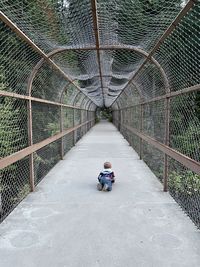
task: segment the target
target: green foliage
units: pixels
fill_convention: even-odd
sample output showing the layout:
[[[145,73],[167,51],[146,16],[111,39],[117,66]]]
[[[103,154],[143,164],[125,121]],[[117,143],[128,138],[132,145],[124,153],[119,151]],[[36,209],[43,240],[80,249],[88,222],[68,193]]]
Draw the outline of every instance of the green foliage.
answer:
[[[17,101],[9,97],[5,97],[1,99],[0,106],[0,148],[1,146],[0,155],[0,159],[2,156],[2,158],[7,156],[18,151],[23,148],[27,143],[27,137],[21,122],[22,118],[22,115],[25,111],[23,106],[20,106],[16,105]]]
[[[56,122],[48,123],[46,128],[45,130],[48,134],[48,136],[53,136],[60,132],[60,127],[59,122],[55,121]]]
[[[170,132],[170,144],[172,148],[176,149],[182,153],[198,161],[200,160],[200,135],[199,104],[200,104],[198,99],[199,95],[199,92],[193,92],[195,93],[188,94],[175,98],[171,101],[171,105]]]
[[[112,110],[109,108],[102,108],[97,111],[97,115],[99,119],[105,119],[111,122],[112,122]]]
[[[200,195],[200,175],[194,174],[194,173],[190,171],[182,172],[178,172],[174,171],[170,173],[169,178],[168,185],[171,191],[172,191],[179,194],[180,193],[186,195],[192,196],[193,195]]]

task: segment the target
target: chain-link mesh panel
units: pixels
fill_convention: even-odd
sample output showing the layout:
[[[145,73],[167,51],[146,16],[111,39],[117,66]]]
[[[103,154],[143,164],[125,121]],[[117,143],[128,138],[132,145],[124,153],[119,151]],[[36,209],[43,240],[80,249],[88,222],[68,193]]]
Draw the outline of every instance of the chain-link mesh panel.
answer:
[[[122,125],[121,128],[121,132],[126,140],[129,142],[130,133],[129,129],[128,129]]]
[[[0,90],[6,91],[13,92],[26,95],[27,93],[27,81],[32,69],[40,59],[40,56],[34,52],[32,48],[30,47],[24,42],[9,28],[4,23],[0,21],[0,53]]]
[[[147,141],[142,141],[142,157],[144,161],[161,182],[163,181],[164,159],[164,155],[162,152],[146,142]]]
[[[80,124],[81,122],[81,110],[77,109],[75,109],[74,112],[74,126],[76,126]],[[81,137],[81,128],[80,128],[76,130],[75,131],[74,133],[75,143],[79,141]]]
[[[167,91],[166,86],[165,80],[159,68],[153,64],[149,63],[147,63],[144,67],[139,73],[134,80],[138,85],[141,89],[141,91],[143,98],[147,100],[162,95],[166,94]]]
[[[132,51],[120,49],[119,50],[115,50],[101,51],[101,58],[102,66],[103,78],[104,92],[106,95],[105,104],[106,106],[110,106],[113,101],[113,97],[114,98],[119,95],[121,91],[127,84],[129,80],[133,74],[138,68],[138,67],[144,60],[144,54],[142,54],[136,51]],[[131,97],[128,99],[132,99]]]
[[[200,175],[198,175],[193,172],[178,162],[172,159],[170,159],[169,164],[169,172],[168,185],[169,191],[172,196],[176,200],[186,213],[193,221],[199,228],[200,226]]]
[[[52,105],[41,103],[33,102],[32,105],[33,119],[32,117],[33,129],[33,143],[35,143],[39,142],[60,132],[60,107]]]
[[[68,44],[69,45],[81,47],[84,45],[94,44],[94,39],[92,29],[92,16],[90,0],[78,1],[60,1],[52,0],[53,1],[40,0],[36,1],[22,0],[11,1],[3,0],[1,2],[1,10],[15,23],[22,29],[30,39],[33,39],[36,44],[42,49],[47,52],[52,50],[56,47]]]
[[[63,129],[65,130],[69,128],[72,128],[74,125],[74,117],[73,113],[74,115],[74,110],[71,108],[64,107],[62,108],[63,116]]]
[[[155,43],[163,33],[167,27],[171,24],[171,22],[177,15],[182,8],[181,1],[177,0],[159,1],[137,1],[123,0],[125,1],[117,0],[98,0],[98,14],[101,19],[99,22],[100,42],[102,44],[130,44],[149,50]]]
[[[128,142],[135,150],[138,154],[139,156],[140,152],[140,139],[137,135],[133,134],[134,133],[122,125],[120,128],[120,130],[123,135]]]
[[[64,154],[66,154],[74,145],[74,133],[72,133],[74,132],[70,133],[64,136],[63,139],[63,146]]]
[[[9,97],[0,97],[0,158],[3,158],[12,154],[28,146],[27,121],[27,106],[26,101],[20,99],[16,99]]]
[[[76,95],[80,92],[78,90],[74,85],[70,84],[71,85],[67,85],[65,88],[64,93],[63,91],[62,103],[66,104],[67,105],[73,105]]]
[[[32,88],[31,93],[32,96],[57,102],[60,102],[60,98],[63,91],[68,82],[62,75],[51,66],[47,63],[44,62],[40,69],[37,72],[33,80]]]
[[[155,56],[162,66],[166,73],[170,83],[170,87],[172,91],[175,91],[198,84],[200,83],[199,67],[200,63],[200,49],[199,40],[200,24],[199,15],[200,11],[199,0],[198,4],[194,6],[194,7],[180,23],[178,27],[171,34],[161,46],[159,50],[156,52]]]
[[[162,143],[164,143],[165,133],[165,101],[163,100],[159,101],[153,102],[146,104],[144,104],[143,107],[143,132],[148,135],[154,138]]]
[[[84,47],[85,45],[90,46],[95,44],[95,40],[93,30],[93,19],[91,7],[91,0],[85,0],[83,1],[66,1],[68,2],[63,1],[63,23],[65,27],[66,34],[70,40],[70,44],[80,47]]]
[[[54,142],[53,142],[34,153],[34,166],[35,182],[36,186],[45,176],[55,165],[61,158],[61,141],[60,139]]]
[[[140,138],[136,135],[132,133],[129,138],[130,141],[129,142],[130,144],[134,149],[137,153],[139,156],[140,154],[140,142],[141,142]]]
[[[117,129],[121,130],[120,129],[121,116],[121,112],[118,110],[114,110],[112,113],[113,124],[117,127]]]
[[[83,124],[84,122],[88,122],[82,126],[81,129],[81,135],[84,136],[87,132],[89,130],[88,119],[89,119],[88,116],[88,111],[84,110],[82,110],[81,113],[82,113],[81,118],[82,116],[82,120]]]
[[[51,57],[51,59],[65,71],[69,75],[72,80],[77,79],[80,86],[80,87],[85,88],[89,90],[92,85],[90,84],[93,77],[99,74],[97,62],[96,52],[94,51],[80,51],[72,50],[70,51],[66,51],[60,52]],[[95,84],[94,87],[95,89]]]
[[[0,170],[0,222],[8,215],[25,196],[30,192],[29,171],[29,159],[28,157],[14,163],[7,167]]]
[[[81,124],[81,110],[77,109],[75,109],[74,112],[74,121],[76,127],[78,125]]]
[[[133,107],[128,111],[130,117],[129,126],[130,126],[138,130],[140,130],[141,126],[141,106],[138,105]]]
[[[117,100],[120,101],[120,106],[124,108],[124,107],[128,107],[139,103],[140,101],[141,103],[141,95],[139,86],[131,83],[127,87],[121,94],[120,98]]]
[[[199,92],[195,92],[188,94],[177,96],[172,99],[170,103],[171,107],[170,112],[170,146],[175,149],[193,159],[200,162],[200,111],[199,107],[200,101],[200,90]]]
[[[88,101],[89,101],[87,97],[85,96],[83,99],[83,100],[81,104],[81,108],[87,110],[87,105]]]

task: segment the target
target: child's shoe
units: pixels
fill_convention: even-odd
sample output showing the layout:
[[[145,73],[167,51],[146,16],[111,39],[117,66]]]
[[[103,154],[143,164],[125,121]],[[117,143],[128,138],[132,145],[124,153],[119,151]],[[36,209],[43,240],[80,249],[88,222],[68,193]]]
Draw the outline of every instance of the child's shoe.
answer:
[[[102,190],[104,191],[108,191],[108,185],[106,184],[105,183]]]
[[[102,186],[99,182],[97,185],[97,190],[101,191],[102,190]]]

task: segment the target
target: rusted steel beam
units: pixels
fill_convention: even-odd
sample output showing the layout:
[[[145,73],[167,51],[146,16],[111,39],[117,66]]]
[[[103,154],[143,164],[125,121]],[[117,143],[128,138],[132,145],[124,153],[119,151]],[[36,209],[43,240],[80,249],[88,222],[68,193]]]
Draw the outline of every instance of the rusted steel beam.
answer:
[[[28,138],[29,146],[31,146],[33,145],[33,141],[32,126],[32,103],[30,99],[27,103],[28,120]],[[32,152],[29,156],[29,171],[30,191],[33,192],[35,187],[34,170],[34,159],[33,154]]]
[[[153,138],[142,133],[141,133],[136,129],[131,127],[124,124],[121,125],[124,127],[139,137],[140,137],[151,145],[169,156],[179,162],[184,166],[188,168],[194,172],[200,175],[200,162],[198,162],[194,160],[175,150],[159,142]]]
[[[169,134],[170,116],[170,98],[167,97],[165,100],[165,137],[164,142],[167,147],[169,147],[170,140],[169,139]],[[166,153],[164,156],[164,163],[163,180],[163,191],[166,192],[168,191],[168,177],[169,161],[168,156]]]
[[[14,163],[31,154],[51,143],[74,131],[86,124],[90,123],[94,120],[91,120],[84,123],[74,127],[68,129],[60,133],[46,139],[38,143],[23,149],[15,153],[4,158],[0,160],[0,169],[2,169]]]
[[[29,100],[36,102],[40,102],[41,103],[53,105],[65,107],[70,108],[81,110],[83,108],[72,106],[74,105],[68,105],[57,102],[50,101],[43,99],[33,97],[29,96],[22,95],[10,92],[5,91],[1,91],[0,89],[0,96],[5,96],[21,99],[30,101]]]
[[[102,76],[101,63],[99,47],[100,47],[99,34],[98,24],[97,9],[97,5],[96,0],[91,0],[92,11],[93,19],[93,28],[95,36],[96,44],[97,59],[99,68],[99,72],[101,81],[102,94],[103,100],[103,105],[105,105],[105,102],[103,82]]]
[[[143,130],[144,114],[144,106],[142,103],[140,106],[140,131],[142,134]],[[138,139],[140,140],[139,145],[139,154],[140,160],[142,159],[143,143],[143,141],[141,137]]]
[[[63,132],[64,128],[63,127],[63,108],[64,107],[60,106],[60,132]],[[64,141],[62,136],[61,138],[61,144],[60,151],[61,159],[63,159],[64,155]]]

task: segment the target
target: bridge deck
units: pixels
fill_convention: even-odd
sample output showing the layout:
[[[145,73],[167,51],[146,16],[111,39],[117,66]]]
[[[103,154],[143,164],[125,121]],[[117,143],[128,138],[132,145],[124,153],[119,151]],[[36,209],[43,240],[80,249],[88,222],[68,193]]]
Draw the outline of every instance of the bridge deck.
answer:
[[[7,218],[0,226],[0,267],[7,267],[100,267],[152,267],[195,267],[200,266],[200,234],[193,224],[174,201],[168,193],[163,193],[161,185],[146,165],[138,159],[138,156],[112,124],[105,122],[100,122],[66,155],[64,160],[58,163],[39,185],[34,193],[30,194]],[[112,192],[100,192],[96,190],[96,178],[105,160],[111,161],[116,175],[116,184],[114,184]]]

